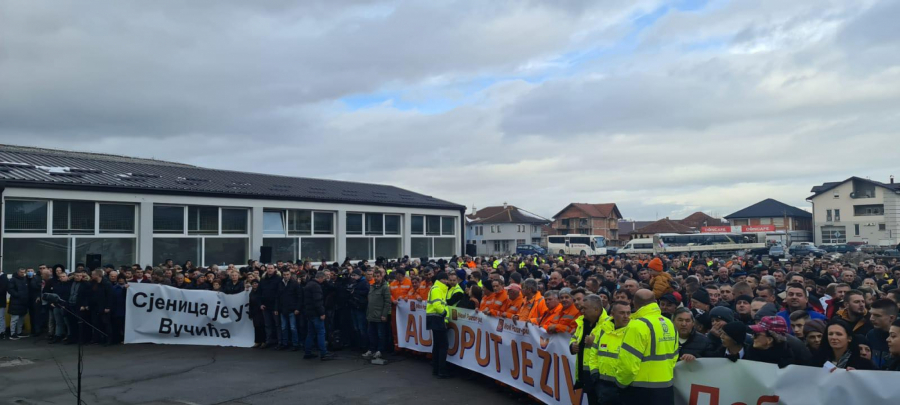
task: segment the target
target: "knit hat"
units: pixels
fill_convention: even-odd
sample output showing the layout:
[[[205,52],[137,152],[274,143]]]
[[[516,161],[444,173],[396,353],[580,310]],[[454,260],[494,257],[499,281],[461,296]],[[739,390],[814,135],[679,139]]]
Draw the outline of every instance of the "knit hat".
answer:
[[[656,257],[656,258],[652,259],[647,266],[650,269],[657,272],[662,272],[664,268],[664,265],[660,258]]]
[[[668,293],[663,295],[662,295],[659,300],[660,301],[664,301],[669,302],[676,305],[680,303],[680,299],[679,301],[672,293]]]
[[[722,331],[730,338],[739,344],[743,344],[745,342],[747,331],[747,327],[743,322],[737,321],[729,322],[729,323],[722,327]]]
[[[779,316],[766,316],[761,319],[760,322],[755,325],[751,325],[750,328],[754,333],[771,332],[782,335],[786,335],[788,331],[787,325],[784,319]]]
[[[700,289],[693,293],[691,298],[698,301],[699,302],[707,305],[711,305],[711,301],[708,292],[704,289]]]
[[[778,313],[778,308],[773,304],[767,303],[758,311],[755,317],[756,320],[759,321],[764,317],[774,316]]]
[[[710,315],[711,319],[720,319],[725,321],[729,323],[734,321],[734,316],[732,310],[727,307],[716,306],[710,311]]]
[[[735,298],[735,304],[741,301],[746,301],[748,304],[752,302],[753,299],[754,298],[748,295],[740,295]]]
[[[803,332],[804,336],[812,332],[816,332],[820,333],[824,335],[826,330],[826,325],[823,320],[816,319],[814,320],[810,320],[805,323],[803,327]]]

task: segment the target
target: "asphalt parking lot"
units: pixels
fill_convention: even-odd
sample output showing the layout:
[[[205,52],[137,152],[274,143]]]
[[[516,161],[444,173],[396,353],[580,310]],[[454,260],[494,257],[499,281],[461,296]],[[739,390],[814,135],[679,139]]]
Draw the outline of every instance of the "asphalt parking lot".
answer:
[[[335,361],[303,360],[302,353],[236,348],[139,344],[105,347],[93,345],[85,347],[82,398],[86,404],[272,404],[293,403],[316,404],[502,404],[531,403],[527,396],[511,392],[484,378],[467,376],[463,372],[450,380],[436,380],[431,375],[430,363],[422,358],[405,355],[389,357],[390,364],[383,366],[369,364],[353,352],[341,351]],[[0,341],[0,404],[75,404],[77,346],[49,345],[43,340],[27,338],[17,341]]]

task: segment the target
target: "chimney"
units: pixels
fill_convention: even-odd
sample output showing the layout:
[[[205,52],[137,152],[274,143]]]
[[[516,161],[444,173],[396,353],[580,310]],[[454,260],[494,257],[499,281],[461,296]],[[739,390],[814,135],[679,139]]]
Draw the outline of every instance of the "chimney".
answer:
[[[894,176],[892,175],[890,175],[890,184],[894,184]]]
[[[473,215],[477,212],[476,207],[473,203],[472,208],[472,213]]]
[[[503,208],[506,209],[508,208],[508,206],[507,202],[504,202],[503,204]]]

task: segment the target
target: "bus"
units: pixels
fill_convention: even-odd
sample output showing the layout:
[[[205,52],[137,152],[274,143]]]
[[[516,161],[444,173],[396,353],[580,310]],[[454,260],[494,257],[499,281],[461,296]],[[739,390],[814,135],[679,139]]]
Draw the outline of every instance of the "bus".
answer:
[[[607,255],[608,251],[605,237],[597,235],[571,234],[567,235],[560,235],[548,236],[548,254],[573,255],[588,256],[603,255]]]
[[[703,233],[699,234],[657,234],[653,236],[653,245],[654,253],[661,254],[679,254],[684,253],[691,254],[698,253],[701,257],[720,256],[725,256],[757,249],[764,249],[768,246],[764,237],[761,241],[758,234],[724,233]]]
[[[653,239],[647,238],[642,238],[640,239],[634,239],[627,242],[623,248],[618,250],[618,254],[650,254],[654,253],[653,244]]]

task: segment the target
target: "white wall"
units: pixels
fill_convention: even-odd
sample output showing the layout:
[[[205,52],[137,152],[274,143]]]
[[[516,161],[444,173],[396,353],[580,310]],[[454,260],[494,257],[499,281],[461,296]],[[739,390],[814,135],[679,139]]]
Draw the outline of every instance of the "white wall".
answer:
[[[430,215],[451,216],[455,218],[455,246],[456,254],[460,254],[461,236],[463,232],[460,223],[460,211],[453,210],[382,206],[355,204],[256,199],[236,197],[215,197],[164,195],[133,193],[97,192],[73,190],[39,189],[10,187],[3,190],[3,198],[61,200],[81,200],[103,202],[132,203],[137,205],[139,211],[137,224],[138,242],[137,253],[138,263],[145,265],[151,263],[153,246],[152,229],[153,204],[200,205],[250,209],[250,258],[259,258],[263,235],[263,224],[262,217],[263,209],[300,209],[330,211],[335,212],[335,253],[337,261],[342,261],[346,254],[346,226],[345,221],[347,212],[363,212],[397,214],[403,215],[403,236],[402,251],[404,255],[410,255],[411,223],[411,215]],[[19,234],[2,235],[19,237]]]
[[[874,198],[851,198],[850,195],[853,191],[853,181],[848,181],[813,198],[814,239],[817,244],[823,243],[822,226],[844,226],[847,236],[847,242],[867,242],[871,244],[877,244],[882,240],[900,241],[900,224],[897,219],[900,214],[900,205],[897,201],[897,195],[882,187],[875,187]],[[879,205],[884,205],[886,215],[876,215],[854,216],[854,206],[865,205]],[[840,221],[835,221],[834,210],[840,210]],[[828,209],[832,211],[832,220],[828,222],[827,213]],[[860,230],[859,236],[855,234],[855,228],[858,223]],[[886,229],[879,232],[879,224],[885,224]],[[888,212],[891,206],[893,211]]]

